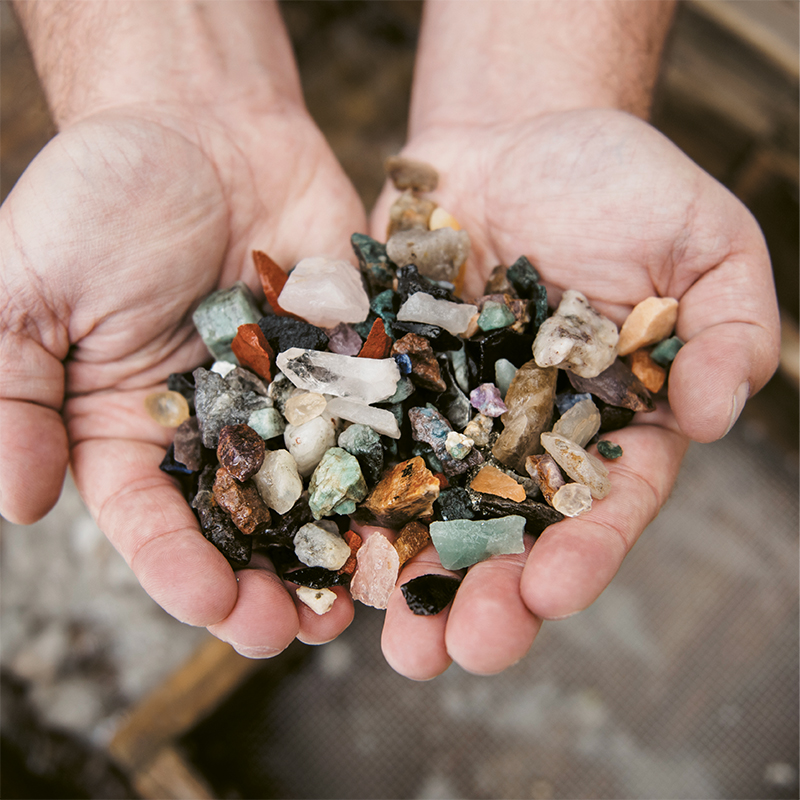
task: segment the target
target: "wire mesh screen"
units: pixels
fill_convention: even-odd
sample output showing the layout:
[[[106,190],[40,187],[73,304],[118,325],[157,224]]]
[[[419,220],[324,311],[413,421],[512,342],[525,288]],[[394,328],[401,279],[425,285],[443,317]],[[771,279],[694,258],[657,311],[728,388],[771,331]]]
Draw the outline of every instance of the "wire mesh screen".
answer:
[[[382,613],[360,606],[353,624],[337,641],[319,648],[293,647],[256,677],[183,742],[221,797],[359,798],[797,798],[798,708],[797,472],[794,463],[735,432],[727,441],[691,448],[682,477],[668,505],[634,549],[612,585],[592,608],[568,620],[545,625],[527,658],[499,677],[475,677],[455,667],[429,683],[414,683],[394,674],[382,659],[379,643]]]

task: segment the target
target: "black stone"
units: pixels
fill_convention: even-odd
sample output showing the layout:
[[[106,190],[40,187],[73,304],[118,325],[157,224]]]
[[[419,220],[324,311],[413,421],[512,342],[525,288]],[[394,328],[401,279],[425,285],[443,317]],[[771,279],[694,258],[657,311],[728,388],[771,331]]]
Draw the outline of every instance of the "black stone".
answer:
[[[314,519],[308,504],[308,498],[303,494],[288,512],[282,515],[272,512],[272,523],[270,528],[263,532],[255,535],[257,546],[262,547],[281,546],[291,548],[292,552],[294,548],[294,537],[300,528]]]
[[[388,257],[385,245],[366,235],[355,232],[351,237],[351,244],[358,260],[359,266],[369,295],[373,296],[387,289],[392,289],[397,267]]]
[[[636,412],[631,409],[607,404],[595,397],[594,400],[600,412],[601,416],[600,432],[609,432],[623,428],[630,424]]]
[[[451,290],[432,282],[420,274],[416,266],[412,264],[398,269],[397,274],[397,290],[403,303],[413,294],[419,292],[424,292],[436,298],[458,303],[463,302],[453,294]]]
[[[189,405],[191,415],[195,414],[194,402],[195,388],[195,384],[194,377],[192,372],[184,373],[172,373],[168,376],[167,383],[167,389],[170,391],[175,391],[181,394],[187,401]]]
[[[170,444],[165,455],[160,464],[159,468],[166,473],[175,476],[191,476],[193,471],[180,462],[175,459],[174,452],[174,444]]]
[[[348,585],[351,575],[340,574],[334,570],[329,570],[322,567],[305,567],[293,571],[285,572],[282,576],[284,580],[290,581],[298,585],[308,587],[314,589],[321,589],[328,588],[335,586]]]
[[[328,338],[323,330],[303,320],[274,315],[268,315],[260,319],[258,324],[276,355],[292,347],[317,350],[326,350],[328,343]]]
[[[463,519],[475,519],[476,515],[472,509],[470,496],[467,490],[461,487],[450,487],[441,490],[438,497],[434,502],[434,512],[438,520],[447,521]]]
[[[536,286],[540,284],[541,279],[539,273],[525,256],[521,256],[516,262],[509,267],[506,273],[506,277],[519,296],[524,299],[533,299],[536,291]]]
[[[460,579],[443,575],[429,574],[420,576],[409,581],[401,586],[401,591],[411,611],[416,615],[432,616],[438,614],[454,599],[460,584]]]
[[[537,535],[550,525],[560,521],[564,518],[562,514],[545,503],[534,501],[527,497],[522,503],[494,495],[467,490],[472,501],[472,508],[485,518],[492,518],[513,515],[522,515],[526,520],[526,532]]]
[[[655,404],[649,391],[622,360],[616,359],[609,367],[594,378],[584,378],[574,374],[571,370],[566,370],[571,384],[577,392],[588,392],[609,405],[624,407],[636,411],[650,412],[655,410]]]
[[[430,343],[433,350],[439,352],[461,349],[462,340],[441,327],[428,324],[406,321],[395,321],[391,323],[391,328],[394,338],[399,339],[408,333],[414,333],[427,339]]]
[[[467,363],[470,388],[472,389],[485,382],[495,383],[495,363],[501,358],[506,358],[518,368],[532,359],[532,346],[534,338],[531,334],[518,333],[507,328],[476,336],[464,342],[467,356]]]
[[[470,419],[473,411],[469,399],[461,389],[456,380],[450,358],[446,355],[442,354],[436,357],[440,368],[440,373],[447,386],[446,390],[439,395],[436,404],[439,409],[452,425],[455,431],[463,431]]]

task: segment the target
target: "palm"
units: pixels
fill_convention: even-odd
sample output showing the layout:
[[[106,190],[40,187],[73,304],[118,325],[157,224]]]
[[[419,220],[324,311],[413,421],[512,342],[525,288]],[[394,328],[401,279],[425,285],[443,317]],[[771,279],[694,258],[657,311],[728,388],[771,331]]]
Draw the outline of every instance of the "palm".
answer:
[[[652,294],[680,298],[679,336],[692,342],[681,353],[671,375],[670,402],[681,428],[666,407],[610,437],[622,445],[626,456],[610,465],[613,493],[585,517],[564,521],[546,530],[528,556],[486,562],[470,570],[448,617],[437,620],[413,620],[397,596],[390,607],[383,639],[388,659],[402,672],[425,678],[444,668],[452,657],[467,668],[486,673],[501,669],[525,654],[542,619],[561,617],[590,605],[612,578],[629,548],[666,500],[686,446],[685,434],[706,441],[722,436],[729,421],[731,396],[759,355],[755,391],[774,369],[774,305],[768,259],[759,232],[744,207],[655,131],[637,119],[617,112],[581,111],[535,119],[512,128],[433,132],[412,140],[406,154],[435,164],[444,177],[435,198],[469,231],[473,247],[465,292],[479,296],[492,267],[528,254],[539,270],[553,300],[568,287],[582,291],[594,306],[620,324],[633,305]],[[375,220],[380,222],[390,198],[387,192],[380,200]],[[416,634],[420,645],[413,649],[404,643]]]

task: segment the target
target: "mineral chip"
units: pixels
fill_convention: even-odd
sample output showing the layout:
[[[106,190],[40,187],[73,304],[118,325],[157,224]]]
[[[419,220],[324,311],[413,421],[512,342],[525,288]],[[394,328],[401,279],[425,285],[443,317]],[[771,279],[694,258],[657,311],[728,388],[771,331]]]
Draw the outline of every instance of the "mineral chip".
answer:
[[[357,566],[350,585],[350,591],[353,598],[375,608],[385,609],[396,583],[400,566],[400,559],[397,551],[385,536],[375,531],[359,549],[357,555]]]
[[[270,513],[260,496],[255,484],[251,481],[239,482],[222,466],[217,471],[213,487],[214,497],[220,507],[229,513],[233,522],[242,533],[251,534],[264,530],[270,524]]]
[[[478,414],[467,424],[463,431],[464,435],[472,439],[475,445],[482,447],[488,446],[494,422],[493,418],[486,416],[482,414]]]
[[[383,468],[384,458],[380,435],[372,428],[364,424],[353,424],[343,431],[338,438],[338,446],[357,458],[363,474],[369,485],[374,485],[379,479]]]
[[[445,447],[449,455],[458,460],[465,458],[470,452],[474,445],[474,441],[468,437],[455,431],[450,431],[445,440]]]
[[[373,324],[371,329],[358,354],[361,358],[384,359],[390,355],[393,340],[386,332],[385,325],[382,319],[376,319]]]
[[[554,508],[566,517],[576,517],[591,510],[592,504],[592,494],[589,487],[581,483],[567,483],[556,491],[552,499],[552,503]]]
[[[441,207],[436,207],[431,214],[428,225],[430,230],[435,230],[446,227],[451,228],[456,231],[461,230],[461,227],[455,218],[451,214]]]
[[[315,392],[306,392],[291,396],[287,401],[285,406],[284,415],[288,423],[294,426],[299,426],[321,415],[327,406],[327,400],[323,395]]]
[[[309,487],[309,506],[315,519],[336,514],[345,516],[354,512],[357,504],[367,496],[367,488],[357,459],[339,447],[331,447],[325,454],[311,476]]]
[[[423,459],[418,456],[400,463],[386,472],[362,505],[363,509],[369,513],[378,525],[391,528],[398,528],[410,521],[432,515],[433,511],[433,503],[439,495],[440,487],[439,482],[425,465]]]
[[[348,580],[354,574],[357,564],[357,553],[363,543],[362,538],[352,530],[348,530],[342,535],[350,548],[350,555],[344,565],[337,571],[342,580]]]
[[[508,411],[508,407],[503,401],[500,391],[497,386],[491,383],[484,383],[473,389],[470,395],[470,404],[481,414],[488,417],[498,417]]]
[[[424,323],[441,327],[454,335],[462,334],[466,331],[472,318],[478,313],[477,307],[473,305],[456,303],[446,300],[438,299],[424,292],[415,292],[401,306],[396,317],[400,321],[406,321]]]
[[[426,163],[399,156],[391,156],[384,162],[384,170],[397,189],[401,191],[409,189],[415,192],[425,193],[434,191],[438,184],[438,173],[433,167]]]
[[[390,208],[387,230],[387,239],[391,239],[397,232],[413,230],[427,230],[430,217],[436,206],[434,202],[428,199],[418,197],[412,190],[406,190],[396,199]]]
[[[469,235],[464,231],[455,231],[447,226],[433,231],[415,229],[398,231],[391,236],[387,243],[387,253],[390,259],[400,267],[412,264],[418,268],[420,274],[436,281],[454,282],[461,267],[465,262],[469,253],[470,245]]]
[[[517,481],[491,464],[484,465],[470,483],[469,488],[477,492],[495,495],[519,502],[523,502],[526,498],[525,488]]]
[[[601,420],[601,414],[591,399],[584,399],[574,405],[562,415],[553,427],[553,432],[559,434],[583,447],[593,438],[600,428]]]
[[[600,455],[607,459],[612,460],[619,458],[623,455],[622,447],[608,440],[600,440],[597,444],[597,448]]]
[[[441,375],[439,364],[428,340],[414,333],[408,333],[393,344],[391,352],[393,356],[408,356],[410,363],[410,378],[416,384],[424,388],[437,392],[445,391],[447,386]]]
[[[245,424],[224,426],[221,430],[217,450],[217,457],[221,465],[235,478],[240,481],[246,481],[257,473],[263,462],[265,454],[265,442],[255,431]]]
[[[300,528],[294,538],[294,545],[295,553],[299,561],[309,566],[317,566],[332,570],[338,570],[344,565],[350,555],[350,548],[339,533],[336,523],[330,520],[321,520],[316,522],[309,523]]]
[[[248,426],[255,430],[265,441],[284,434],[286,423],[283,417],[277,409],[272,407],[254,410],[247,419]]]
[[[197,418],[193,416],[182,422],[176,430],[173,442],[175,460],[183,464],[193,472],[199,471],[203,465],[203,457],[202,440],[199,430]]]
[[[166,427],[178,427],[190,417],[190,409],[187,400],[181,393],[174,391],[167,391],[149,394],[145,399],[145,408],[150,417],[159,424]]]
[[[326,334],[329,340],[328,348],[332,352],[343,355],[355,356],[358,355],[362,347],[363,341],[353,326],[347,323],[341,323],[334,328],[326,330]]]
[[[495,383],[500,393],[501,398],[504,399],[517,370],[516,366],[506,359],[502,358],[495,363]]]
[[[285,316],[290,313],[282,309],[278,302],[278,298],[287,280],[287,274],[263,251],[254,250],[252,254],[255,267],[261,282],[267,302],[276,315]]]
[[[660,391],[666,381],[667,373],[666,369],[655,362],[646,349],[639,349],[630,354],[629,359],[629,365],[632,372],[642,383],[649,392],[656,393]]]
[[[284,514],[292,508],[300,497],[303,491],[303,482],[294,459],[288,450],[275,450],[266,453],[261,467],[252,479],[261,497],[267,506],[280,514]]]
[[[557,463],[550,454],[546,453],[530,456],[526,460],[526,469],[528,473],[540,489],[545,500],[552,505],[554,494],[566,483]]]
[[[682,341],[676,335],[657,344],[650,353],[651,358],[659,365],[666,368],[670,365],[683,345]]]
[[[460,520],[433,522],[430,527],[430,534],[444,568],[452,570],[464,568],[484,560],[494,555],[523,553],[524,549],[523,533],[525,528],[525,520],[522,516],[515,515],[486,520]]]
[[[507,327],[513,324],[516,318],[514,314],[508,306],[502,303],[491,301],[487,301],[484,305],[477,322],[479,329],[486,332]]]
[[[408,417],[411,423],[412,437],[417,441],[423,442],[431,446],[445,473],[448,477],[463,473],[484,462],[484,458],[478,450],[473,449],[462,459],[456,459],[447,451],[446,444],[447,436],[452,429],[449,423],[439,412],[432,408],[415,407],[408,410]]]
[[[400,587],[409,609],[416,615],[433,616],[444,610],[454,599],[460,583],[459,578],[443,575],[429,574],[417,577],[407,582]]]
[[[396,418],[390,411],[343,398],[334,398],[327,403],[327,409],[330,414],[346,421],[363,424],[372,428],[378,433],[396,439],[400,438],[400,431]]]
[[[332,608],[336,599],[336,593],[328,588],[314,589],[304,586],[299,586],[296,591],[298,599],[310,608],[316,615],[323,615],[329,612]]]
[[[655,405],[649,392],[641,382],[621,360],[616,360],[613,364],[598,375],[592,378],[584,378],[568,371],[570,383],[579,392],[587,392],[611,406],[621,407],[636,411],[649,412],[655,410]]]
[[[417,521],[413,521],[403,526],[393,544],[398,554],[400,567],[420,552],[430,541],[430,537],[428,527]]]
[[[502,517],[512,515],[519,515],[525,518],[525,529],[528,534],[537,535],[548,526],[562,520],[564,516],[545,503],[539,502],[528,497],[522,502],[515,501],[495,495],[479,493],[469,489],[471,496],[471,505],[479,517],[490,518]]]
[[[327,450],[336,444],[337,432],[335,420],[327,412],[300,426],[288,425],[284,432],[284,442],[287,449],[296,462],[299,474],[304,478],[310,476],[313,471],[319,463]]]
[[[328,344],[327,334],[322,329],[303,320],[292,317],[283,317],[275,315],[269,315],[261,318],[258,323],[267,340],[275,353],[280,353],[292,347],[297,347],[314,350],[324,350]]]
[[[618,352],[622,356],[627,355],[638,349],[655,344],[665,339],[671,334],[677,320],[678,310],[678,300],[674,298],[649,297],[635,306],[625,321],[619,333]]]
[[[242,282],[236,282],[233,287],[215,292],[206,298],[194,312],[193,321],[207,348],[216,359],[234,361],[234,356],[230,346],[236,335],[240,325],[258,322],[261,315],[250,289]]]
[[[255,323],[240,325],[231,345],[231,349],[241,366],[247,368],[268,382],[272,380],[272,365],[274,361],[274,353],[260,327]]]
[[[555,433],[542,433],[541,440],[544,447],[553,457],[566,474],[575,481],[587,485],[591,490],[592,496],[596,499],[602,499],[607,495],[611,487],[608,477],[608,470],[597,458],[566,438]]]

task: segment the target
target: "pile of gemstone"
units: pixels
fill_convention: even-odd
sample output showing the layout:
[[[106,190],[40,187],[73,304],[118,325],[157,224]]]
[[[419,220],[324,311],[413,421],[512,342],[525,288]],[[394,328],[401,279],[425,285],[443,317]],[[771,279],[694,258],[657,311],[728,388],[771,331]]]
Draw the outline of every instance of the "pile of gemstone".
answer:
[[[526,257],[494,269],[482,297],[468,303],[459,298],[470,242],[453,217],[425,196],[436,188],[438,176],[430,165],[393,157],[386,168],[400,194],[392,207],[386,245],[358,233],[351,240],[359,266],[325,257],[305,258],[287,274],[262,251],[253,254],[268,306],[263,311],[244,282],[212,294],[197,308],[193,320],[215,361],[209,367],[170,376],[167,390],[147,397],[150,415],[177,432],[160,468],[177,478],[205,536],[236,566],[247,565],[254,549],[268,554],[283,579],[295,585],[298,598],[320,614],[330,610],[337,596],[331,586],[348,586],[354,599],[385,609],[403,564],[432,542],[446,571],[459,571],[493,555],[524,552],[523,533],[536,534],[564,517],[584,514],[611,489],[604,461],[584,449],[592,443],[606,460],[622,456],[621,448],[601,436],[628,424],[636,411],[651,411],[681,342],[671,334],[679,307],[675,299],[651,297],[636,306],[621,329],[592,308],[580,291],[567,290],[553,312],[538,272]],[[428,574],[400,587],[413,613],[434,614],[445,608],[457,592],[459,577]],[[362,537],[355,530],[367,524],[391,530]]]

